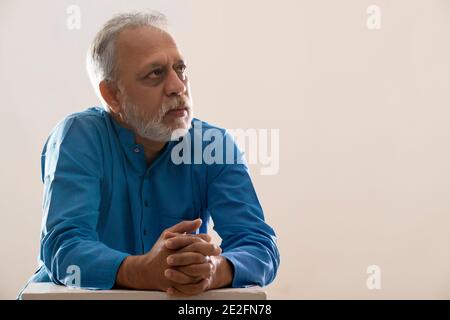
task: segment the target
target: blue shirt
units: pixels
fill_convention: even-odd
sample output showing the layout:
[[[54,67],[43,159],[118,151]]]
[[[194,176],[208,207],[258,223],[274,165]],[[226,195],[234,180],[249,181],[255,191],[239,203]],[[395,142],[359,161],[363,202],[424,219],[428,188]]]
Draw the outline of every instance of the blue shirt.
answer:
[[[73,265],[80,269],[80,287],[95,289],[109,289],[114,286],[117,272],[124,258],[130,255],[142,255],[150,250],[163,230],[183,220],[191,220],[200,217],[203,223],[199,232],[206,233],[208,220],[212,218],[215,229],[222,239],[222,255],[230,261],[234,268],[233,287],[241,287],[254,284],[262,286],[269,284],[275,277],[280,260],[274,231],[264,220],[263,212],[252,184],[245,160],[234,164],[207,163],[175,164],[171,159],[171,150],[182,142],[182,138],[167,143],[149,167],[146,161],[143,146],[135,143],[135,136],[132,131],[121,126],[104,109],[96,107],[68,116],[56,126],[50,135],[43,149],[41,162],[44,187],[43,214],[39,261],[40,267],[30,281],[35,282],[53,281],[58,284],[70,285],[73,280]],[[211,128],[217,129],[229,138],[228,132],[197,119],[193,119],[191,128],[187,134],[194,142],[195,125],[201,124],[202,132]],[[235,159],[243,159],[243,155],[233,141],[232,148],[225,147],[224,152],[235,152]],[[201,147],[205,149],[212,141],[202,141]]]

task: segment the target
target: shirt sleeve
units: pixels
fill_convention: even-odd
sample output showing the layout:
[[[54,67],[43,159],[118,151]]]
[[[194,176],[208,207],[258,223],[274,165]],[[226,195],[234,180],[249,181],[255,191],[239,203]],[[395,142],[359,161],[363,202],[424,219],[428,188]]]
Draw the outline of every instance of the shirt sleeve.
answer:
[[[207,206],[214,223],[214,228],[222,239],[222,255],[229,260],[234,268],[234,276],[231,287],[244,287],[252,285],[266,286],[273,281],[276,275],[280,261],[279,252],[276,243],[276,236],[274,231],[265,221],[263,211],[259,202],[250,177],[248,167],[243,156],[230,134],[226,133],[225,138],[226,153],[233,152],[235,160],[230,164],[215,164],[210,167],[208,174]]]
[[[69,117],[59,124],[52,133],[47,141],[42,154],[42,177],[44,185],[43,214],[44,212],[40,249],[40,257],[52,281],[58,284],[94,289],[109,289],[114,286],[117,272],[122,262],[128,254],[112,249],[101,242],[96,231],[101,201],[101,185],[102,181],[103,155],[98,126],[87,117],[79,119],[74,117]],[[75,276],[74,272],[80,273]]]

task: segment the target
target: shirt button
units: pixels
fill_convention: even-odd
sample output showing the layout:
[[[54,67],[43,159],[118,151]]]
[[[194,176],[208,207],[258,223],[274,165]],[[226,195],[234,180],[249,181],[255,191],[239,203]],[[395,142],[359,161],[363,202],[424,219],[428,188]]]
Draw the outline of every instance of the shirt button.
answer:
[[[143,233],[145,237],[147,234],[147,229],[144,229]]]
[[[148,200],[145,200],[144,203],[145,207],[148,207],[149,203]]]
[[[135,149],[134,147],[134,152],[137,153],[141,152],[140,151],[140,150],[137,146]]]

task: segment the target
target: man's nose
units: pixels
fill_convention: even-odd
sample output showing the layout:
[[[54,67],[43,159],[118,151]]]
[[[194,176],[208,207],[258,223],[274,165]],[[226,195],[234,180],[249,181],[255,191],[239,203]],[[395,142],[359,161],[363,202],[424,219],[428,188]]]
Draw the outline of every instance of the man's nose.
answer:
[[[166,81],[165,92],[166,90],[166,95],[170,96],[175,95],[180,95],[186,92],[186,86],[184,82],[180,79],[178,73],[173,70],[171,70],[168,75]]]

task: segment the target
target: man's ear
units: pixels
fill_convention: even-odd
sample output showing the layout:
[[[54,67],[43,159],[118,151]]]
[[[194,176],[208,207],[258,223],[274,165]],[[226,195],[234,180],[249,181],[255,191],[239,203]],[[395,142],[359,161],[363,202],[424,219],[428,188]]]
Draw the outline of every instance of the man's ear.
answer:
[[[120,97],[121,95],[117,85],[113,82],[103,80],[99,83],[99,87],[100,93],[103,98],[110,108],[114,113],[119,113],[121,108],[121,101]]]

